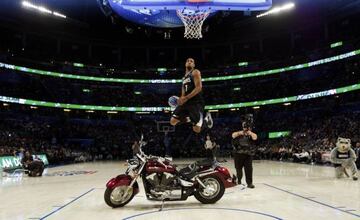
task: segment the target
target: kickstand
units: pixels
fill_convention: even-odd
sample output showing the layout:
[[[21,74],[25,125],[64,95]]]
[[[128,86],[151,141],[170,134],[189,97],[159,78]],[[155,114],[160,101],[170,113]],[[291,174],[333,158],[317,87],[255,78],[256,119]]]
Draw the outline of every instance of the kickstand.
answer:
[[[163,211],[164,206],[165,202],[165,200],[162,200],[162,202],[161,206],[159,210],[160,211],[158,212]]]

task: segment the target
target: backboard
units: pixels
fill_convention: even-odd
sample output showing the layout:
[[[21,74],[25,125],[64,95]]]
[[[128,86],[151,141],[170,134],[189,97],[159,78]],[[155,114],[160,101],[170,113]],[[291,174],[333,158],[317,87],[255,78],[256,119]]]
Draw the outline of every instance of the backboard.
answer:
[[[208,10],[210,9],[216,11],[220,10],[245,11],[260,11],[269,9],[272,5],[272,0],[112,0],[121,5],[126,9],[143,9],[166,10],[177,10],[181,9],[198,10]]]
[[[184,26],[185,28],[184,37],[190,39],[198,39],[202,38],[202,25],[207,18],[213,16],[218,11],[263,11],[269,9],[272,5],[272,0],[107,0],[113,11],[114,11],[124,18],[139,24],[156,27],[167,28],[171,28]]]

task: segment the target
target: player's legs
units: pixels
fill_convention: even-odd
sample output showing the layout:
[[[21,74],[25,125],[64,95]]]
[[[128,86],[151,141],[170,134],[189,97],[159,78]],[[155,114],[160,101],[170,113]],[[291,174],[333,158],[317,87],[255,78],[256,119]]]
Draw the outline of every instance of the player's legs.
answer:
[[[200,133],[201,131],[201,127],[197,126],[193,126],[193,131],[196,133]]]
[[[210,112],[207,112],[205,116],[204,120],[206,124],[207,128],[211,129],[213,126],[213,120],[211,115]]]
[[[192,127],[194,132],[196,133],[200,133],[202,130],[203,125],[204,121],[203,114],[204,109],[204,105],[201,103],[193,103],[189,109],[189,115],[190,119],[193,123],[193,127]]]
[[[190,123],[191,121],[189,117],[182,117],[178,118],[173,116],[172,118],[171,116],[170,123],[172,126],[175,126],[180,123]]]
[[[188,110],[186,106],[182,105],[183,106],[178,106],[174,111],[172,116],[170,120],[170,124],[173,126],[175,126],[180,123],[185,123],[190,122],[190,120],[188,116],[187,118],[188,112]]]
[[[203,117],[203,113],[199,114],[200,115],[200,119],[193,127],[193,131],[197,133],[199,133],[207,129],[209,129],[213,127],[213,121],[210,113],[208,112],[205,117]]]
[[[205,119],[204,116],[204,104],[202,103],[190,103],[192,104],[187,104],[180,106],[178,106],[175,110],[171,119],[170,120],[170,124],[174,126],[180,123],[187,123],[191,122],[193,125],[192,130],[196,133],[202,133],[200,132],[204,130],[204,128],[210,128],[213,126],[213,122],[210,113],[206,113]]]
[[[206,115],[204,118],[204,107],[205,107],[203,103],[193,103],[189,109],[189,116],[193,125],[193,131],[197,133],[200,133],[207,129],[212,128],[213,124],[213,121],[210,113],[206,113]]]
[[[194,132],[196,133],[200,133],[202,130],[203,122],[203,118],[201,113],[200,115],[200,120],[192,127]]]
[[[180,120],[174,117],[171,117],[170,122],[171,125],[173,126],[177,125],[180,121]]]

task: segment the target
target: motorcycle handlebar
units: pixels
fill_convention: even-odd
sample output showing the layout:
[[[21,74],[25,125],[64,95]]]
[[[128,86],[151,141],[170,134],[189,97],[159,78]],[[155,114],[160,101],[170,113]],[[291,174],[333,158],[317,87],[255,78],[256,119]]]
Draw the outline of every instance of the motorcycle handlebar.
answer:
[[[142,160],[155,159],[159,161],[161,163],[162,163],[167,160],[167,159],[163,157],[150,155],[146,155],[142,150],[142,147],[146,145],[148,143],[143,140],[143,136],[142,135],[140,142],[140,154],[138,154],[138,157]]]

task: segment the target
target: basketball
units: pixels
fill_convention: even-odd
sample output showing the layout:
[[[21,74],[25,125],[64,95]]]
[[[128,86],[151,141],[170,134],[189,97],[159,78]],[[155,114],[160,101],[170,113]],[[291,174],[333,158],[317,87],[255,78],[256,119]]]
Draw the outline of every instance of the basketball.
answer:
[[[170,107],[176,108],[178,104],[178,101],[179,97],[177,96],[172,96],[168,99],[168,103]]]

